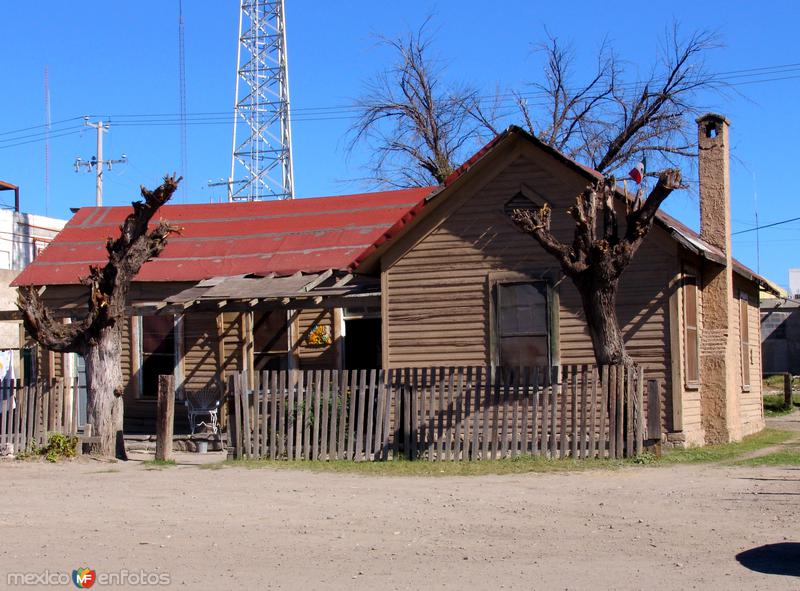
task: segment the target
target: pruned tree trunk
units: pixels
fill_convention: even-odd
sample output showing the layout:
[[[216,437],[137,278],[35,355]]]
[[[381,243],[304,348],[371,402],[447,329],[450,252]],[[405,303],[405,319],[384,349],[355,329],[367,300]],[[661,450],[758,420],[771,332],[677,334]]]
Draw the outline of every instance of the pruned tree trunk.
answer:
[[[618,281],[605,285],[596,285],[596,281],[587,280],[583,281],[578,280],[575,284],[580,295],[594,351],[597,365],[607,365],[623,363],[628,364],[632,361],[625,348],[623,336],[617,320],[616,309],[616,300]]]
[[[121,326],[126,316],[125,312],[130,284],[145,262],[157,256],[166,245],[167,236],[180,230],[161,220],[151,231],[148,226],[157,211],[174,193],[180,181],[173,176],[166,176],[162,185],[151,191],[142,186],[141,193],[144,200],[132,203],[132,211],[120,227],[120,237],[107,240],[108,262],[102,267],[91,265],[89,275],[81,281],[89,288],[88,311],[83,319],[67,324],[58,322],[35,288],[19,289],[18,306],[22,312],[24,325],[31,337],[48,350],[59,352],[74,352],[83,356],[86,362],[88,421],[99,441],[91,451],[103,456],[125,458],[123,434],[123,384],[121,366],[122,337]]]
[[[544,249],[558,260],[564,273],[570,278],[581,296],[582,304],[597,363],[602,365],[623,363],[629,365],[632,361],[625,348],[624,340],[616,315],[616,302],[619,280],[652,226],[655,215],[661,204],[673,190],[680,187],[681,175],[677,169],[670,169],[661,173],[657,183],[644,202],[625,201],[625,232],[621,236],[617,210],[618,204],[614,178],[595,182],[576,198],[576,203],[567,210],[576,223],[572,244],[561,243],[550,231],[551,211],[547,204],[536,210],[515,209],[510,216],[518,227],[533,237]]]
[[[92,392],[87,401],[87,422],[93,426],[93,434],[100,437],[100,443],[92,446],[92,452],[109,456],[114,450],[117,457],[124,458],[125,454],[123,434],[123,419],[124,415],[123,386],[121,367],[121,332],[117,325],[100,330],[95,346],[89,348],[85,356],[87,392]]]

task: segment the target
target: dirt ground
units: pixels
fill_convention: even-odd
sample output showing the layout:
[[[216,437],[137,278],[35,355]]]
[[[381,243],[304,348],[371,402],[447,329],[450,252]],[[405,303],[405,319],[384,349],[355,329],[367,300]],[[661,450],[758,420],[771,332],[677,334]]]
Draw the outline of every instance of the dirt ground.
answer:
[[[283,470],[232,468],[208,470],[188,465],[153,470],[139,462],[111,464],[85,460],[56,465],[21,462],[0,462],[3,497],[0,507],[0,588],[7,587],[7,573],[67,573],[83,565],[95,569],[98,575],[126,570],[169,574],[171,587],[195,589],[439,589],[800,589],[797,565],[789,568],[796,576],[756,572],[737,561],[737,553],[777,543],[796,552],[800,538],[800,472],[798,468],[708,466],[640,467],[610,471],[502,476],[406,478]]]

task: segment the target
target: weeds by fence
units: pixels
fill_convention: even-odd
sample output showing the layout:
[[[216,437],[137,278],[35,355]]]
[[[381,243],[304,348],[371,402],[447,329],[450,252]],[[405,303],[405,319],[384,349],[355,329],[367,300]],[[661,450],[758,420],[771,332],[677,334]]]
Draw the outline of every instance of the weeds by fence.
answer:
[[[497,459],[527,454],[558,458],[631,457],[641,452],[646,432],[643,369],[621,366],[580,366],[522,368],[509,371],[482,367],[414,368],[383,370],[354,370],[264,371],[251,377],[244,373],[231,375],[228,382],[229,450],[235,457],[299,460],[385,460],[402,457],[414,460],[460,460]]]

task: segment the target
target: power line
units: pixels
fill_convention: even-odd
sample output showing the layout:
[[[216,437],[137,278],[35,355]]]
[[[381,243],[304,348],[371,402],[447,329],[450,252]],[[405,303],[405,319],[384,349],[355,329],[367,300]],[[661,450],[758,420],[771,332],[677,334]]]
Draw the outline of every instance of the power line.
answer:
[[[23,145],[44,141],[44,138],[29,140],[12,144],[4,145],[0,145],[0,150],[12,148]],[[82,133],[82,128],[77,130],[71,131],[59,134],[50,134],[48,139],[51,139],[68,136],[75,135]]]
[[[112,119],[117,127],[126,127],[170,126],[186,124],[191,126],[208,125],[230,125],[231,121],[230,111],[187,113],[184,121],[179,113],[135,113],[101,116],[108,119]],[[800,63],[785,64],[719,72],[710,76],[713,82],[724,83],[728,80],[746,78],[757,76],[772,76],[767,78],[733,81],[725,85],[732,87],[797,79],[800,78]],[[293,122],[314,122],[356,119],[359,107],[356,105],[331,105],[333,106],[295,107],[289,109]],[[44,125],[36,125],[0,133],[0,137],[37,130],[41,131],[0,140],[0,150],[45,140],[47,133]],[[480,96],[475,99],[482,104],[494,102],[500,105],[522,99],[546,98],[547,94],[541,91],[536,92],[506,93],[489,96]],[[56,126],[84,118],[79,116],[63,119],[52,123],[50,134],[51,139],[79,133],[84,126],[70,126],[55,130]],[[621,86],[634,86],[642,84],[642,82],[630,82]],[[535,102],[528,106],[536,106]]]
[[[747,233],[784,224],[797,221],[800,221],[800,217],[793,218],[760,226],[756,226],[752,228],[747,229],[734,232],[730,235],[735,235]]]

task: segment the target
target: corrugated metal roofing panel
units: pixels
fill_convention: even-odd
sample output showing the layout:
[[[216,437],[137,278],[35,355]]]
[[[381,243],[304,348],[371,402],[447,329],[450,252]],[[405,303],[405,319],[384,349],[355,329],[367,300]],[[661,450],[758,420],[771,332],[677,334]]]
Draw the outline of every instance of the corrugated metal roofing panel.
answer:
[[[249,273],[287,275],[300,271],[308,273],[329,269],[346,270],[391,227],[424,199],[432,187],[342,196],[265,202],[210,204],[166,205],[159,210],[159,217],[182,228],[181,234],[172,236],[160,256],[144,265],[137,277],[136,281],[198,281],[216,276],[244,275]],[[118,235],[118,228],[130,211],[128,207],[80,208],[56,239],[15,280],[14,285],[73,284],[88,273],[89,265],[103,265],[106,260],[105,244],[107,237]]]

